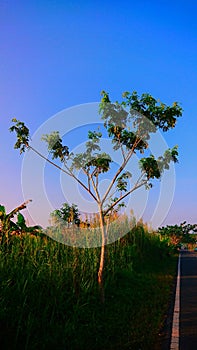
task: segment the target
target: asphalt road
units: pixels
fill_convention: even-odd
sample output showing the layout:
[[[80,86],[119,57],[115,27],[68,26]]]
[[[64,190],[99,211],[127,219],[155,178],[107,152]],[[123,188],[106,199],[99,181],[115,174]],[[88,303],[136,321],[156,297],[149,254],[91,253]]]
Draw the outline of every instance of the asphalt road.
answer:
[[[180,326],[179,330],[180,334],[180,350],[197,350],[197,252],[181,251],[180,280]]]

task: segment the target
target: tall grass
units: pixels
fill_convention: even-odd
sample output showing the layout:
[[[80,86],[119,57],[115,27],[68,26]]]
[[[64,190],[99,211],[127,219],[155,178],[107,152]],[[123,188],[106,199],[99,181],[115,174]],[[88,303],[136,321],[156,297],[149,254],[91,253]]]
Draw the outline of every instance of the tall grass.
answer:
[[[0,245],[0,324],[1,334],[0,343],[2,349],[89,349],[94,350],[117,349],[153,349],[167,309],[173,277],[175,270],[176,260],[165,243],[160,241],[159,237],[153,233],[148,233],[142,225],[137,225],[128,234],[111,244],[107,245],[107,260],[105,272],[105,285],[106,301],[104,307],[99,301],[97,285],[97,273],[99,261],[100,248],[74,248],[57,242],[46,236],[44,237],[29,235],[24,235],[20,237],[12,237],[9,244]]]

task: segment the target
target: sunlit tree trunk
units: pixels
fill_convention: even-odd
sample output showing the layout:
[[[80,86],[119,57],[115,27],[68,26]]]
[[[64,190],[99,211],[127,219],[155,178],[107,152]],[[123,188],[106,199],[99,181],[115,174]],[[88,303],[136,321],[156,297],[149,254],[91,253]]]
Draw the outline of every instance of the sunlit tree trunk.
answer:
[[[105,224],[104,215],[102,209],[103,208],[99,208],[100,222],[101,233],[102,239],[101,251],[100,258],[100,263],[98,273],[98,283],[100,291],[101,300],[104,304],[105,298],[104,288],[103,277],[105,265],[106,247],[107,237],[107,233]]]

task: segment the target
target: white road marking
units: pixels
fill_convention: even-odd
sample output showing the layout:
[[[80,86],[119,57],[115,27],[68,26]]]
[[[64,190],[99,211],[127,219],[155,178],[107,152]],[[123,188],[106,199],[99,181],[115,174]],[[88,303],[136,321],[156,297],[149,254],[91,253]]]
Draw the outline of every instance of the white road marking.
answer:
[[[179,328],[180,310],[180,266],[181,254],[179,254],[178,265],[177,281],[176,288],[175,303],[174,308],[173,319],[172,330],[171,341],[170,350],[179,350]]]

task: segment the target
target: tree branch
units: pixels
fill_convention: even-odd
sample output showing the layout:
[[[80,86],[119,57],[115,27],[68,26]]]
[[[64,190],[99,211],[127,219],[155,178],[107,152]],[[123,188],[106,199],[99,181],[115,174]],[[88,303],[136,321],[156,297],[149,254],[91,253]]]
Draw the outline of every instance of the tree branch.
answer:
[[[139,188],[147,183],[147,180],[142,181],[144,182],[139,183],[137,182],[133,188],[129,191],[123,195],[118,199],[104,212],[104,216],[106,216],[109,211],[116,206],[119,202],[125,198],[135,190]]]
[[[34,148],[32,146],[28,145],[25,146],[33,151],[46,161],[54,166],[58,169],[65,173],[66,174],[74,178],[88,193],[97,201],[97,198],[95,196],[88,187],[85,186],[73,173],[64,163],[65,168],[66,166],[67,171],[62,168],[52,161],[47,158]]]
[[[125,155],[125,154],[122,144],[120,142],[120,146],[123,158],[124,162],[126,160]]]
[[[132,148],[128,153],[126,157],[124,156],[123,158],[124,160],[122,164],[119,168],[115,175],[114,176],[102,200],[102,204],[103,204],[112,188],[117,178],[122,171],[125,167],[133,154],[136,147],[137,147],[137,143],[135,143]]]
[[[93,174],[91,174],[90,177],[92,184],[94,190],[97,197],[97,202],[98,204],[101,203],[99,191],[98,193],[98,173],[96,176],[96,185],[93,179]]]

